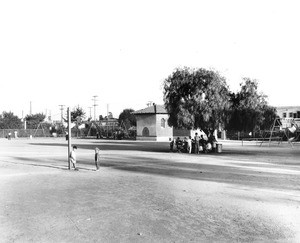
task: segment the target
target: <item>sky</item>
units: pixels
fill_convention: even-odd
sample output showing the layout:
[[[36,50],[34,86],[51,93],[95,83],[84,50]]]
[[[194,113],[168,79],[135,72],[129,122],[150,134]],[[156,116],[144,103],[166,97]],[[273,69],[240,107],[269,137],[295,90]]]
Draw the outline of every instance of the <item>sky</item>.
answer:
[[[97,116],[112,112],[116,118],[123,109],[131,108],[135,110],[145,108],[149,100],[158,104],[163,104],[163,81],[178,67],[206,68],[218,71],[225,77],[231,91],[237,92],[243,76],[258,80],[259,90],[268,96],[269,104],[273,106],[300,105],[299,95],[300,45],[300,1],[254,0],[194,0],[159,0],[143,1],[139,0],[83,1],[54,1],[30,1],[0,1],[0,78],[1,84],[0,111],[10,111],[22,118],[31,112],[51,115],[53,119],[60,119],[60,105],[64,105],[64,109],[79,106],[85,110],[87,116],[94,115],[94,107]],[[96,102],[92,100],[97,95]]]

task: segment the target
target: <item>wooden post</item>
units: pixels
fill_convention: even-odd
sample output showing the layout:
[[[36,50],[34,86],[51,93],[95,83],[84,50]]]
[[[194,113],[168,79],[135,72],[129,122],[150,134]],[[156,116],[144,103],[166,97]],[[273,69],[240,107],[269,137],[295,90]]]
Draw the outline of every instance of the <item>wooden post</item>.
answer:
[[[67,110],[68,114],[68,168],[70,171],[71,167],[70,157],[71,149],[71,115],[69,106]]]

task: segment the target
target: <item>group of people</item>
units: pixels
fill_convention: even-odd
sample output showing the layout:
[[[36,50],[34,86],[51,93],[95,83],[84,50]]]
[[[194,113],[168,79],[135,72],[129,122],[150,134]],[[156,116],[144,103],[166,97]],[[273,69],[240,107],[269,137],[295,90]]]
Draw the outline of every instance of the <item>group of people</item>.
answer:
[[[207,137],[203,131],[199,136],[196,132],[194,137],[193,139],[190,135],[188,138],[184,136],[184,139],[180,139],[180,137],[174,138],[170,143],[170,150],[172,151],[188,153],[192,153],[198,154],[202,152],[203,153],[213,152],[217,149],[216,148],[217,141],[215,137],[211,132]]]
[[[12,136],[12,133],[10,132],[7,133],[9,134],[5,137],[9,140],[11,140]],[[14,131],[14,138],[18,138],[18,132],[16,131]]]
[[[75,171],[78,171],[78,167],[76,165],[77,160],[76,158],[76,154],[77,146],[73,146],[69,156],[69,160],[73,167]],[[100,165],[100,150],[97,146],[95,149],[95,161],[96,171],[99,171]]]

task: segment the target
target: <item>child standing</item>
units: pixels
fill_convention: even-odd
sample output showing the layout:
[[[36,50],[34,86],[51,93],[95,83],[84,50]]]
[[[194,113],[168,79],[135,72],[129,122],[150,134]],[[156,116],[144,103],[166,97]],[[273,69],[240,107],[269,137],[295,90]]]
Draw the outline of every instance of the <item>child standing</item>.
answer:
[[[73,146],[73,149],[70,154],[70,161],[72,164],[74,168],[74,170],[78,171],[78,168],[76,166],[76,152],[75,151],[77,150],[77,146]]]
[[[100,170],[99,169],[100,163],[100,149],[96,147],[95,150],[95,161],[96,171]]]

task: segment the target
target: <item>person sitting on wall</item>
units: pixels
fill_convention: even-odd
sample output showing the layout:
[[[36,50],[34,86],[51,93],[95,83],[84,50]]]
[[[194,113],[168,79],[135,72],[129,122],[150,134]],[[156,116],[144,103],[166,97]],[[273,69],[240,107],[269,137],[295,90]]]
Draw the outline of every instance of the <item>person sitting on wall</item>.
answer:
[[[177,152],[181,152],[181,149],[183,144],[179,136],[178,138],[177,136],[176,143]]]
[[[188,151],[188,141],[187,137],[184,137],[183,144],[183,150],[186,154]]]
[[[173,152],[173,149],[176,142],[175,143],[175,138],[173,138],[170,143],[170,151]]]
[[[215,137],[211,132],[208,137],[207,150],[209,146],[209,151],[211,151],[215,152],[216,151],[216,147],[217,141]],[[209,144],[211,145],[208,145]]]
[[[201,134],[199,142],[199,144],[202,148],[203,150],[202,151],[203,153],[207,153],[207,148],[206,150],[207,144],[207,142],[204,138],[202,134]]]
[[[194,153],[198,154],[199,153],[199,149],[200,143],[199,145],[200,137],[199,135],[198,137],[198,133],[195,133],[194,142],[195,144],[194,149]]]

